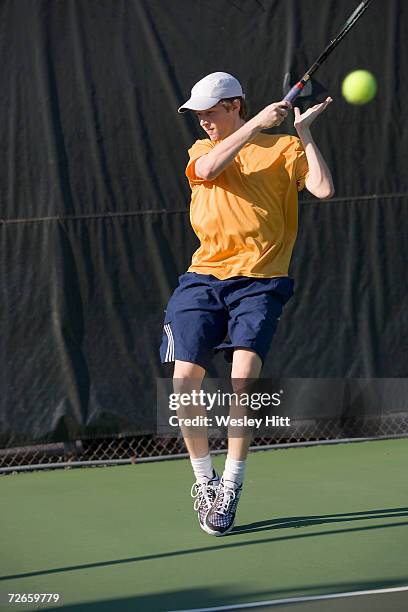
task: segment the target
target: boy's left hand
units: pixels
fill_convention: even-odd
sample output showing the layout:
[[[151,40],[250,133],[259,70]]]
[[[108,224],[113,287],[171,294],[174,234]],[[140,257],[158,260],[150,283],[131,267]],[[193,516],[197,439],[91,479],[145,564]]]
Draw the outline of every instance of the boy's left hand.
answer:
[[[322,113],[333,100],[330,96],[324,102],[313,106],[301,114],[299,108],[295,106],[294,111],[295,117],[294,126],[298,132],[309,128],[318,115]]]

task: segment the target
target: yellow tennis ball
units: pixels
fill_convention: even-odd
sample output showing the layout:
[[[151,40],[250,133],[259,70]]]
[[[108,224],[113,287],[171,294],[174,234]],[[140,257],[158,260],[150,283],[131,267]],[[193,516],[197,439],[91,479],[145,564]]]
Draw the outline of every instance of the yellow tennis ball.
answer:
[[[373,74],[366,70],[356,70],[347,75],[342,84],[342,93],[347,102],[357,105],[362,105],[371,101],[377,93],[377,83]]]

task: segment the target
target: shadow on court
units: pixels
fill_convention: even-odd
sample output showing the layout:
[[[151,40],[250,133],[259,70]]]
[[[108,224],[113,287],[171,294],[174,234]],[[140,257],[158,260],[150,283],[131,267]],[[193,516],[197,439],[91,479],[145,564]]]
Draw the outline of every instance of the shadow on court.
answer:
[[[179,610],[226,605],[237,605],[247,602],[252,602],[304,595],[335,593],[405,586],[407,581],[379,581],[339,583],[321,585],[311,585],[290,589],[292,591],[275,589],[253,592],[246,590],[241,591],[234,585],[223,588],[199,588],[148,594],[135,597],[89,602],[83,602],[76,604],[47,608],[48,612],[56,612],[60,610],[67,612],[112,612],[113,610],[123,612],[133,611],[148,612],[169,612]],[[359,610],[365,610],[363,602],[370,601],[370,611],[377,595],[359,597]],[[346,597],[342,602],[345,610],[349,611],[350,599]],[[329,603],[326,599],[320,603],[327,607]],[[312,602],[312,606],[316,606],[318,602]],[[389,608],[396,612],[398,609]],[[382,597],[390,597],[386,595]]]
[[[268,520],[251,523],[235,527],[228,537],[245,533],[258,532],[276,529],[307,527],[322,524],[326,524],[352,522],[363,520],[406,517],[408,514],[408,508],[390,508],[392,509],[375,510],[336,514],[317,515],[313,516],[276,518]]]
[[[408,522],[383,523],[378,525],[367,525],[362,527],[343,528],[339,529],[292,534],[267,538],[258,538],[254,540],[231,542],[230,537],[252,532],[256,533],[264,531],[289,528],[294,529],[322,524],[327,524],[360,520],[377,520],[387,518],[399,518],[408,516],[408,507],[389,509],[373,510],[351,513],[295,517],[277,518],[236,527],[231,534],[221,539],[222,544],[217,544],[221,540],[209,537],[205,540],[209,542],[218,542],[216,544],[188,549],[177,550],[104,561],[67,566],[8,575],[0,576],[1,581],[56,574],[64,572],[79,571],[94,568],[144,562],[164,558],[174,558],[191,554],[211,552],[223,549],[239,549],[243,547],[276,542],[296,540],[302,538],[309,538],[356,532],[375,530],[396,527],[407,526]]]

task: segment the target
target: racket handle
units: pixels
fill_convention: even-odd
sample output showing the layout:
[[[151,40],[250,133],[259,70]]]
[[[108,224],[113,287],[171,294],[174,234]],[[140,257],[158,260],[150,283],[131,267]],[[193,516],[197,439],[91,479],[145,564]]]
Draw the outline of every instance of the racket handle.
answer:
[[[303,81],[300,81],[294,85],[289,91],[283,99],[284,101],[288,101],[292,103],[298,96],[302,91],[304,87],[304,83],[301,82]]]

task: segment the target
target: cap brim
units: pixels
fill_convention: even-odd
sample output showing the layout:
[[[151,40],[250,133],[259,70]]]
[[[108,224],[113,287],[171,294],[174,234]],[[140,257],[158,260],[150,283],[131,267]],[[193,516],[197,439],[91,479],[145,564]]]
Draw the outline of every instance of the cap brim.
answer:
[[[181,113],[191,110],[195,111],[206,110],[214,106],[219,102],[218,98],[191,97],[187,102],[178,109],[178,112]]]

